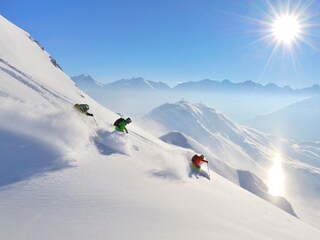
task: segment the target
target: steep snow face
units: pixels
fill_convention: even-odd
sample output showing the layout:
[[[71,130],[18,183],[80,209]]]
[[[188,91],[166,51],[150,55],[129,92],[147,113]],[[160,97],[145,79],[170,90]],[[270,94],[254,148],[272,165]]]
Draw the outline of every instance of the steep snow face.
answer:
[[[9,94],[13,97],[20,99],[23,91],[23,95],[27,100],[32,97],[37,98],[38,94],[32,94],[32,90],[36,90],[35,92],[41,92],[43,97],[48,94],[55,95],[56,99],[67,101],[72,97],[76,97],[77,93],[76,88],[68,76],[64,74],[60,68],[53,65],[51,56],[39,46],[28,34],[12,24],[2,17],[0,17],[1,33],[0,45],[1,45],[0,65],[1,69],[1,80],[6,82],[2,87],[1,92]],[[19,96],[14,96],[18,87],[19,91]],[[8,75],[16,80],[15,81],[9,80]]]
[[[271,133],[278,136],[301,141],[320,141],[320,124],[318,120],[320,117],[319,104],[320,106],[320,95],[289,105],[283,108],[274,112],[263,115],[257,116],[253,118],[246,121],[245,122],[247,125],[268,133]]]
[[[118,115],[102,107],[75,87],[73,82],[57,67],[51,61],[49,55],[45,52],[20,29],[0,16],[0,33],[1,37],[0,52],[1,60],[0,79],[1,99],[0,132],[0,174],[0,239],[12,239],[16,240],[29,239],[77,239],[187,239],[208,238],[227,240],[236,239],[311,239],[317,240],[320,235],[319,231],[243,190],[229,181],[211,171],[212,181],[190,177],[188,163],[193,151],[170,146],[135,126],[134,121],[128,126],[129,134],[114,133],[112,124]],[[93,119],[74,111],[72,107],[75,102],[88,103],[99,126],[95,125]],[[194,229],[194,219],[201,219],[201,223]],[[36,67],[32,68],[26,59],[33,59],[33,63]]]
[[[78,102],[88,103],[96,113],[96,117],[99,122],[101,116],[110,115],[110,123],[117,115],[103,108],[78,89],[70,78],[58,67],[52,63],[52,59],[48,53],[24,31],[15,26],[0,15],[0,29],[1,33],[0,44],[0,98],[2,114],[0,116],[1,147],[2,152],[1,159],[1,176],[3,183],[10,183],[25,179],[45,171],[50,171],[70,166],[72,149],[79,149],[80,153],[82,148],[90,143],[90,137],[95,131],[87,126],[94,121],[87,119],[78,122],[79,116],[73,109],[73,105]],[[42,148],[40,152],[35,152],[38,146]],[[4,151],[10,149],[13,151]],[[40,160],[42,158],[47,160]]]
[[[150,123],[152,127],[159,125],[158,129],[165,129],[161,132],[172,131],[178,131],[192,138],[205,147],[207,151],[216,159],[229,165],[236,169],[246,170],[251,172],[260,178],[270,187],[270,191],[273,191],[274,187],[278,188],[283,187],[282,193],[292,204],[298,216],[319,227],[317,223],[314,219],[319,219],[320,215],[316,213],[320,210],[319,202],[315,199],[320,199],[320,187],[319,150],[316,143],[311,146],[307,143],[302,144],[266,135],[251,129],[234,124],[220,113],[217,112],[213,109],[201,104],[194,104],[183,101],[171,104],[167,103],[151,111],[148,115],[144,117],[144,124]],[[278,154],[282,155],[281,159],[275,159]],[[279,166],[275,173],[274,166]],[[277,161],[281,161],[280,165],[277,165]]]

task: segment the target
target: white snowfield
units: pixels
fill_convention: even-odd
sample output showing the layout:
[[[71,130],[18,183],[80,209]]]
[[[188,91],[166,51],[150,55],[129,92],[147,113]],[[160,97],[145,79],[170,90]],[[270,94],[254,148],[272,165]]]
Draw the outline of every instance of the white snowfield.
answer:
[[[129,134],[114,133],[112,123],[119,117],[114,113],[104,108],[78,89],[70,79],[57,67],[53,65],[48,54],[29,38],[28,34],[0,16],[0,102],[1,106],[0,129],[0,240],[49,240],[64,239],[68,240],[131,239],[220,239],[255,239],[290,240],[297,239],[319,240],[320,231],[248,192],[232,182],[210,170],[211,180],[189,176],[189,160],[195,152],[167,144],[136,126],[134,122],[128,125]],[[73,103],[87,103],[99,126],[98,128],[92,119],[73,110]]]

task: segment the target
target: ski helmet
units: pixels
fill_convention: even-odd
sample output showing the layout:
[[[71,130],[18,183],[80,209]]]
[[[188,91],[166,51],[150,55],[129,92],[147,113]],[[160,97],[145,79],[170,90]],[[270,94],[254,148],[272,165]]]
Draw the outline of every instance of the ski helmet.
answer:
[[[129,118],[127,118],[126,121],[127,124],[131,123],[133,121]]]

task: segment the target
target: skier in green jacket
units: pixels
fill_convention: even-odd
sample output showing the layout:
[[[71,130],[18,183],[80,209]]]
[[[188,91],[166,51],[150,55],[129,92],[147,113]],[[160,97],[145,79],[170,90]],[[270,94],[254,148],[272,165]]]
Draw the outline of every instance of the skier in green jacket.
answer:
[[[129,133],[128,132],[127,128],[126,130],[126,125],[132,122],[133,121],[129,118],[125,119],[124,118],[120,118],[116,120],[114,124],[116,132],[117,131]]]
[[[87,104],[80,104],[76,103],[74,106],[75,110],[76,109],[82,113],[88,116],[94,117],[93,116],[93,114],[88,112],[89,108],[89,105]]]

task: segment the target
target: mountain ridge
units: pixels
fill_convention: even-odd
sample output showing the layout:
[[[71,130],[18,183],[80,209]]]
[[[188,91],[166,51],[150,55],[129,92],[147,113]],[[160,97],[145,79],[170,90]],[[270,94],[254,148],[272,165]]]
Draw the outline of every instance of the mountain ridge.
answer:
[[[191,81],[179,83],[173,87],[169,87],[166,83],[147,80],[141,77],[136,77],[136,78],[116,80],[116,81],[109,83],[102,84],[101,88],[113,90],[127,90],[128,87],[134,87],[133,90],[149,90],[153,88],[158,90],[175,91],[193,91],[216,92],[238,92],[249,91],[257,93],[274,94],[288,94],[307,95],[311,95],[320,94],[320,88],[319,84],[315,84],[311,86],[302,88],[295,88],[295,89],[288,85],[281,87],[273,83],[262,84],[249,80],[241,82],[232,82],[227,79],[220,81],[208,79],[204,79],[199,81]],[[81,75],[72,77],[73,80],[81,86],[80,84],[84,82],[85,79],[79,79],[80,76],[86,76],[82,74]],[[143,82],[148,85],[149,84],[152,86],[148,88],[143,83]],[[84,90],[87,87],[83,84]],[[93,80],[88,80],[89,82]]]

